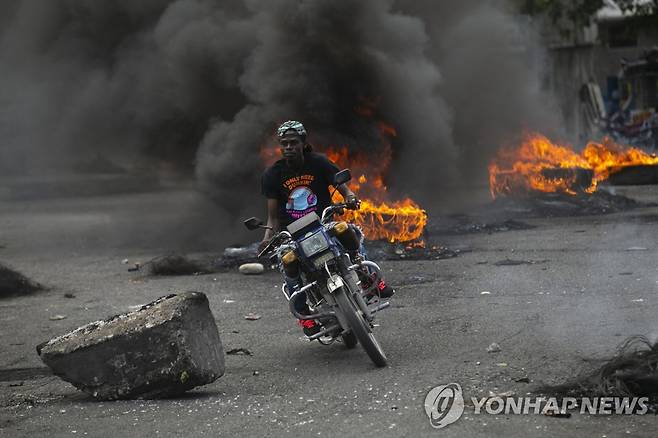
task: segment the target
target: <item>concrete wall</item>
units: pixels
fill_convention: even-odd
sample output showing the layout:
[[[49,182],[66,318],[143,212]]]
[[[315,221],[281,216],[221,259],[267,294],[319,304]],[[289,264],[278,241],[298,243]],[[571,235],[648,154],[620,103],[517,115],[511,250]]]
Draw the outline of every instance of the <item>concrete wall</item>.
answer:
[[[641,56],[643,52],[658,44],[658,32],[656,32],[656,40],[652,43],[646,33],[643,41],[650,43],[643,46],[624,48],[609,48],[596,45],[591,45],[556,47],[549,50],[548,63],[546,70],[545,84],[548,90],[556,96],[566,121],[566,133],[577,142],[583,144],[597,134],[592,131],[584,116],[584,110],[580,101],[579,92],[582,86],[589,81],[594,81],[600,86],[604,98],[606,98],[607,80],[608,76],[616,76],[620,70],[620,62],[621,58],[635,59]]]

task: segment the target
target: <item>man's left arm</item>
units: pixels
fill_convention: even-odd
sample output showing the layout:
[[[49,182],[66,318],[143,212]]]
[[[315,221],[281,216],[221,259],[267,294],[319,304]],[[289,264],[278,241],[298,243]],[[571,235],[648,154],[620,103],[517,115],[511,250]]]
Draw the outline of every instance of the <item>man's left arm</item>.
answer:
[[[355,194],[351,190],[346,184],[342,184],[336,188],[341,194],[345,200],[345,202],[349,207],[357,209],[359,201]]]
[[[343,197],[345,199],[345,203],[352,208],[357,209],[359,201],[356,196],[346,184],[342,184],[336,188]],[[327,180],[330,184],[332,183],[335,175],[339,170],[338,166],[326,157],[323,157],[324,161],[323,171]]]

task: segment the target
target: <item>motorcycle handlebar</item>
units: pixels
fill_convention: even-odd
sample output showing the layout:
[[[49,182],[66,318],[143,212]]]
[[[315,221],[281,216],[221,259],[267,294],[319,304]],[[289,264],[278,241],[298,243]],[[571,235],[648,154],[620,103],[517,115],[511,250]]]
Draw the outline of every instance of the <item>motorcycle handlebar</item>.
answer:
[[[321,220],[322,223],[325,223],[325,221],[330,215],[336,211],[339,211],[343,209],[358,210],[360,206],[360,201],[356,200],[355,204],[341,203],[337,204],[333,204],[328,207],[324,209]]]
[[[291,234],[287,231],[281,231],[275,235],[270,239],[268,243],[262,251],[258,254],[257,258],[261,257],[268,252],[269,252],[274,242],[275,242],[281,238],[284,237],[292,238]]]

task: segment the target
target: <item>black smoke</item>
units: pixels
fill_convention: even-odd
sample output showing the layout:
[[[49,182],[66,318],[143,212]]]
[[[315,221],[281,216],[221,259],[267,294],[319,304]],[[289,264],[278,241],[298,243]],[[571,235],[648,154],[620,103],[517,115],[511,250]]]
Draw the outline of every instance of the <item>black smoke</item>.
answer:
[[[257,151],[270,140],[276,124],[290,118],[304,121],[315,144],[351,145],[376,157],[382,146],[376,122],[382,120],[397,128],[389,187],[401,194],[429,198],[446,186],[467,179],[485,180],[484,170],[493,150],[525,129],[556,130],[559,126],[559,116],[539,87],[543,53],[532,30],[502,2],[462,1],[318,0],[144,0],[140,1],[68,0],[14,0],[0,5],[0,137],[0,166],[5,172],[34,173],[68,170],[78,163],[100,155],[128,169],[157,168],[163,164],[195,173],[198,183],[235,213],[258,198],[258,176],[263,167]],[[354,109],[364,102],[374,102],[374,117],[359,116]]]

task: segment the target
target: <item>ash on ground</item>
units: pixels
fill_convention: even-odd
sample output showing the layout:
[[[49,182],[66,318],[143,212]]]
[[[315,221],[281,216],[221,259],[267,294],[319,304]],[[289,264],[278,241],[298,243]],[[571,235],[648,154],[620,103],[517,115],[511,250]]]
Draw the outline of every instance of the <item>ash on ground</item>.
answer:
[[[460,251],[451,249],[440,245],[432,245],[428,244],[424,245],[409,243],[391,243],[384,241],[367,241],[364,245],[368,259],[375,261],[406,260],[433,260],[453,258],[458,256]]]
[[[43,286],[38,283],[31,280],[20,273],[4,265],[0,264],[0,298],[4,297],[17,296],[29,294],[43,289]]]
[[[644,203],[621,195],[617,195],[605,190],[598,190],[591,194],[582,194],[572,195],[560,193],[543,193],[539,192],[529,196],[515,197],[510,196],[497,198],[491,205],[494,213],[499,212],[515,213],[515,217],[547,217],[582,216],[606,214],[630,210],[638,208],[658,205],[654,203]]]
[[[658,408],[658,341],[653,343],[643,336],[634,336],[625,340],[618,348],[617,353],[592,372],[560,385],[539,387],[536,392],[543,394],[564,397],[648,397],[654,411]]]
[[[435,235],[439,236],[450,235],[462,235],[476,233],[489,233],[502,232],[520,230],[528,230],[536,227],[529,224],[518,220],[510,219],[498,219],[488,220],[484,218],[469,216],[465,214],[456,214],[445,217],[429,220],[425,230],[425,235]]]

